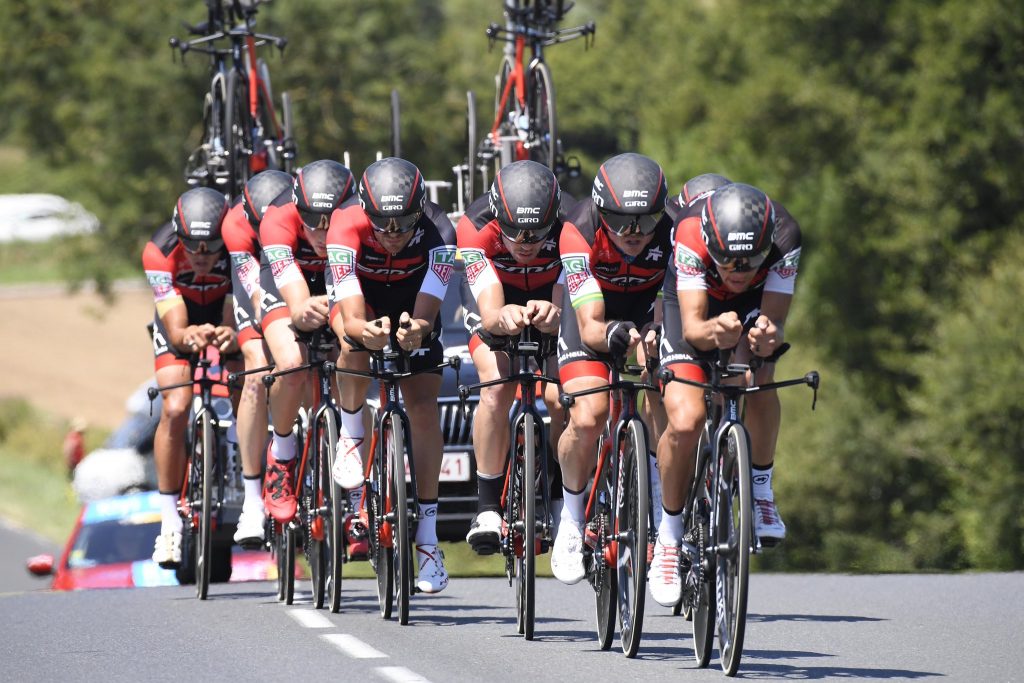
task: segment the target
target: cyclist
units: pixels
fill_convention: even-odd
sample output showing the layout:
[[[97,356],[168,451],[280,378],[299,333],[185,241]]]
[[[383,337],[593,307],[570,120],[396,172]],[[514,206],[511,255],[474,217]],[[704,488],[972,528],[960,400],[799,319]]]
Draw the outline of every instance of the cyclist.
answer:
[[[567,218],[560,240],[566,293],[563,308],[571,305],[576,315],[563,316],[559,341],[559,367],[563,390],[568,393],[608,384],[609,368],[598,354],[623,355],[639,345],[638,358],[655,357],[660,316],[660,290],[671,251],[671,220],[663,213],[668,189],[660,164],[640,154],[627,153],[612,157],[601,166],[594,181],[591,199],[580,202]],[[596,465],[596,445],[610,410],[607,392],[578,398],[557,447],[562,472],[564,502],[551,560],[552,573],[563,582],[576,583],[585,576],[582,550],[585,507],[584,489]]]
[[[358,197],[333,216],[328,239],[330,264],[331,324],[340,339],[347,335],[369,349],[382,349],[394,340],[411,354],[410,364],[413,371],[442,363],[439,310],[455,268],[455,231],[443,209],[426,199],[424,181],[417,166],[405,160],[388,156],[367,167],[359,183]],[[438,398],[441,381],[440,370],[403,379],[401,387],[412,432],[415,436],[414,464],[417,477],[419,517],[415,538],[418,568],[417,587],[428,594],[442,591],[449,582],[436,534],[437,497],[443,444],[439,421]],[[338,449],[333,475],[339,486],[351,490],[363,487],[364,473],[360,450],[365,433],[362,415],[370,380],[347,377],[341,388],[341,420]],[[369,360],[365,353],[354,353],[345,341],[339,367],[367,371]]]
[[[222,234],[233,264],[232,280],[236,329],[246,371],[268,365],[262,332],[257,315],[261,289],[259,281],[261,252],[258,229],[265,211],[274,200],[291,189],[293,177],[281,171],[269,170],[255,175],[246,184],[240,197],[228,212],[224,220]],[[240,546],[261,546],[264,539],[264,523],[266,515],[262,495],[262,461],[267,429],[266,390],[262,382],[262,373],[246,375],[236,413],[239,450],[242,462],[245,496],[234,539]]]
[[[784,326],[792,299],[801,250],[800,228],[790,215],[758,189],[746,184],[725,184],[701,201],[699,215],[691,212],[676,226],[674,260],[665,281],[665,330],[662,338],[661,363],[680,377],[708,381],[700,361],[713,358],[716,350],[736,348],[735,362],[746,363],[755,355],[768,361],[753,375],[755,384],[772,382],[777,352],[784,340]],[[670,421],[657,449],[663,485],[663,511],[649,579],[652,597],[663,605],[674,605],[680,597],[679,550],[682,537],[681,514],[695,466],[695,451],[705,420],[704,391],[678,382],[666,385],[664,400]],[[778,513],[771,487],[775,446],[782,415],[776,391],[749,394],[745,400],[745,423],[751,435],[756,533],[764,545],[775,544],[785,538],[785,526]]]
[[[260,224],[260,239],[263,249],[261,264],[261,309],[263,334],[278,372],[295,368],[303,364],[305,351],[296,338],[296,331],[311,332],[327,324],[328,304],[324,274],[327,258],[326,236],[331,215],[352,193],[354,181],[350,170],[334,160],[317,160],[300,169],[292,184],[292,191],[279,196],[267,209]],[[293,373],[280,376],[268,392],[273,432],[267,452],[267,469],[264,485],[264,501],[268,514],[281,523],[292,520],[297,510],[294,478],[297,450],[292,430],[307,385],[305,373]]]
[[[484,342],[492,337],[517,335],[530,324],[543,334],[558,334],[562,297],[561,270],[558,243],[562,227],[561,192],[556,178],[550,169],[534,161],[518,161],[501,168],[488,193],[474,201],[460,220],[457,231],[459,252],[465,265],[466,278],[461,282],[470,352],[481,381],[492,381],[509,374],[509,357],[505,354],[496,354]],[[466,539],[478,554],[492,554],[498,550],[501,530],[501,498],[509,440],[508,417],[517,389],[512,383],[482,389],[474,418],[473,441],[478,477],[478,509]],[[551,445],[556,448],[563,420],[557,385],[549,385],[544,392],[550,416]],[[546,374],[554,374],[554,359]]]
[[[678,195],[667,200],[665,210],[675,226],[683,218],[683,214],[696,205],[697,216],[701,207],[698,203],[716,189],[731,182],[728,178],[719,174],[706,173],[693,177],[684,183]]]
[[[223,354],[237,352],[236,332],[231,326],[230,301],[227,296],[231,288],[230,272],[220,229],[229,205],[223,194],[209,188],[196,188],[183,193],[176,203],[171,221],[158,229],[143,250],[142,263],[154,295],[155,305],[153,340],[157,386],[166,386],[190,381],[193,356],[212,344]],[[182,520],[176,508],[186,468],[186,434],[193,394],[191,386],[164,392],[160,420],[154,438],[154,454],[161,505],[161,530],[155,541],[153,560],[166,569],[181,566]]]

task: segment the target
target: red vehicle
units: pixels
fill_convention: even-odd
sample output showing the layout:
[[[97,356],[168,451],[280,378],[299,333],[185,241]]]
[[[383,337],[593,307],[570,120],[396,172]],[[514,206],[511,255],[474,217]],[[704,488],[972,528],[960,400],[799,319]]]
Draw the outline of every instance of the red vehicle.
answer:
[[[39,555],[28,560],[28,571],[38,576],[53,575],[52,590],[68,590],[175,585],[179,583],[174,570],[163,569],[151,560],[154,539],[160,529],[159,493],[149,491],[102,499],[85,504],[58,563],[52,555]],[[277,580],[277,567],[269,553],[225,547],[223,557],[216,557],[213,568],[214,580],[227,581]]]

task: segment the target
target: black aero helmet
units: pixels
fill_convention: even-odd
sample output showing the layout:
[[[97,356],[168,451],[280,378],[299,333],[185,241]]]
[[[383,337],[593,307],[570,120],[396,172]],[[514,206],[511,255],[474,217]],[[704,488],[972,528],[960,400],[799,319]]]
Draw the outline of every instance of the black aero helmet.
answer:
[[[548,167],[533,161],[525,160],[508,164],[499,171],[492,184],[489,194],[489,208],[496,218],[501,232],[513,242],[532,243],[542,241],[550,231],[559,213],[561,192],[556,177]]]
[[[732,181],[722,175],[711,173],[705,173],[694,177],[685,182],[682,187],[679,194],[678,199],[680,206],[688,206],[697,200],[725,185],[730,184]]]
[[[772,246],[775,229],[775,210],[770,200],[761,190],[746,184],[732,183],[715,190],[703,207],[701,218],[702,235],[712,259],[720,266],[733,270],[745,271],[755,269],[762,264]]]
[[[652,234],[662,215],[667,195],[667,185],[664,174],[659,164],[646,156],[634,153],[624,153],[607,160],[601,166],[594,180],[592,198],[597,207],[603,224],[610,231],[619,235],[636,234]]]
[[[350,170],[336,161],[324,159],[309,163],[299,170],[293,182],[292,197],[304,225],[314,230],[324,226],[325,221],[338,206],[352,195],[353,178]]]
[[[172,218],[174,232],[186,250],[192,253],[198,253],[204,250],[211,253],[220,251],[225,246],[221,231],[222,222],[229,208],[225,195],[211,188],[202,187],[188,190],[180,196],[175,206]]]
[[[364,172],[359,184],[358,194],[360,203],[375,230],[389,233],[406,232],[412,229],[422,216],[426,199],[425,183],[419,169],[409,161],[394,157],[387,157],[374,162]]]
[[[258,226],[262,219],[268,206],[279,196],[291,187],[293,183],[293,178],[290,174],[276,170],[266,170],[251,178],[244,186],[242,194],[243,207],[251,224]]]

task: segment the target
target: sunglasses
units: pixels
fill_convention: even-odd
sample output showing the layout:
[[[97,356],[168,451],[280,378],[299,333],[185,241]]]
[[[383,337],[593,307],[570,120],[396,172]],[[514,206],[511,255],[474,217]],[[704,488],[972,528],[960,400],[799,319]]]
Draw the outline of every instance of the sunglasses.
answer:
[[[224,246],[224,240],[210,240],[206,241],[198,240],[178,239],[187,253],[194,255],[209,253],[211,254],[220,252]]]
[[[517,244],[535,244],[544,241],[547,237],[551,230],[551,225],[545,228],[531,229],[519,229],[509,228],[499,224],[502,235],[511,242]]]
[[[311,211],[303,209],[298,209],[301,221],[305,227],[311,231],[315,232],[319,230],[325,230],[329,227],[330,221],[330,215],[318,212]]]
[[[413,229],[423,215],[421,211],[413,214],[404,216],[383,217],[367,214],[374,232],[389,234],[404,233]]]
[[[731,257],[722,259],[716,258],[712,253],[712,259],[720,270],[727,272],[747,272],[755,270],[763,264],[770,252],[766,251],[756,255],[740,257]]]
[[[620,236],[624,236],[636,234],[649,235],[653,233],[663,214],[659,212],[655,214],[637,215],[621,215],[608,212],[601,210],[599,214],[602,222],[609,231]]]

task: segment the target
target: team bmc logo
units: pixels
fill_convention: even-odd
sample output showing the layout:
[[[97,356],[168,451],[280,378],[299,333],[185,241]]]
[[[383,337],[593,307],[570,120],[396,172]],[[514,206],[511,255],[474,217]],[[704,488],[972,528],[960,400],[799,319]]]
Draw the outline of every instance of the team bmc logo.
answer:
[[[566,276],[566,284],[571,295],[576,295],[591,276],[585,258],[577,256],[563,258],[563,266]]]
[[[329,264],[332,277],[335,283],[339,283],[353,272],[353,266],[352,251],[344,249],[330,249],[328,255]]]
[[[471,285],[475,284],[477,280],[486,268],[486,262],[481,252],[474,250],[462,251],[462,257],[465,264],[465,270],[468,282]]]
[[[447,286],[454,270],[455,258],[455,251],[450,249],[441,249],[433,252],[431,268],[445,286]]]

